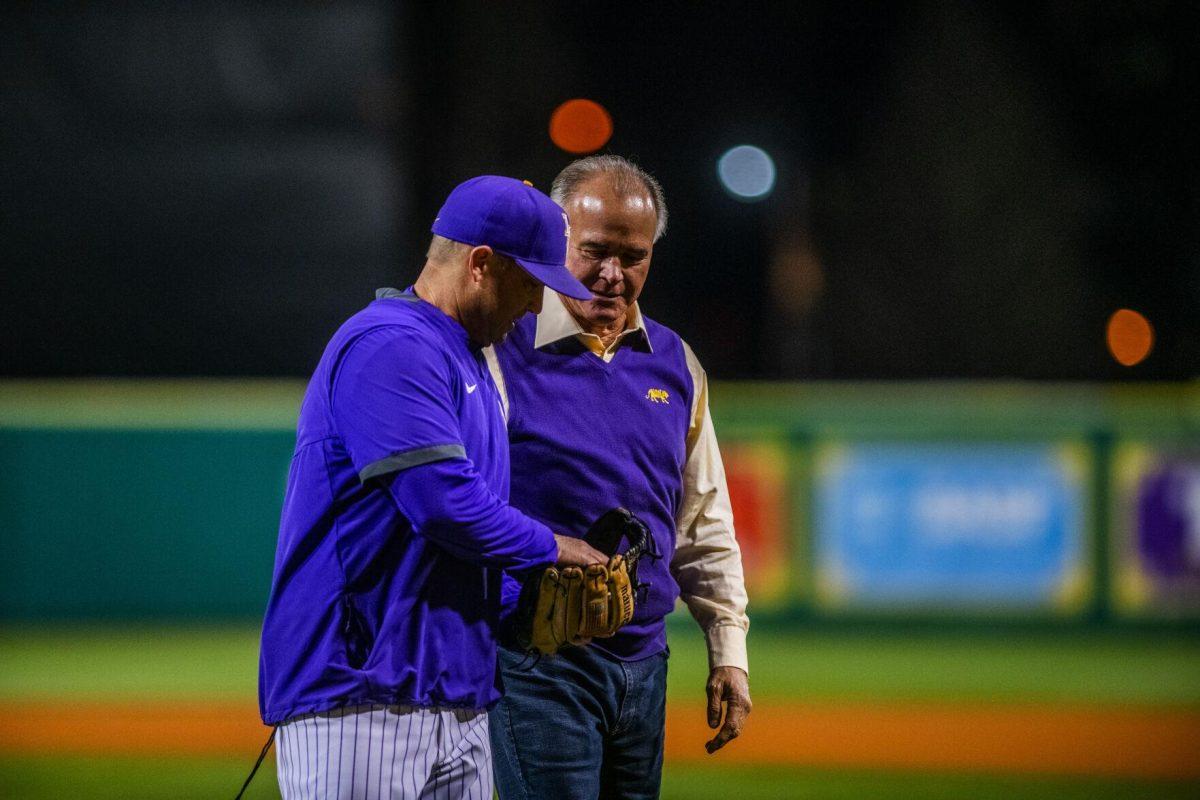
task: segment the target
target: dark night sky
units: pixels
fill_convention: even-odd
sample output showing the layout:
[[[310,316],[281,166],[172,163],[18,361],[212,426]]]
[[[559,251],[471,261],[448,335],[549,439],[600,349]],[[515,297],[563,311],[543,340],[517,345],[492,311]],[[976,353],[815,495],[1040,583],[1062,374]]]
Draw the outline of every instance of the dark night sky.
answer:
[[[632,157],[661,178],[672,214],[671,230],[658,247],[644,305],[648,314],[678,329],[717,378],[884,378],[1187,379],[1200,363],[1200,240],[1196,113],[1199,12],[1183,3],[915,4],[490,4],[453,2],[437,4],[202,5],[177,10],[8,10],[0,19],[0,163],[7,195],[0,220],[6,324],[4,375],[305,375],[332,330],[380,285],[409,282],[418,271],[432,213],[453,184],[483,171],[527,177],[543,188],[569,159],[545,135],[549,114],[563,99],[588,96],[610,109],[616,130],[607,150]],[[717,182],[714,162],[725,149],[745,142],[766,148],[780,169],[776,192],[757,205],[730,199]],[[1149,359],[1131,370],[1115,365],[1103,346],[1104,321],[1121,305],[1139,309],[1155,324],[1159,341]]]

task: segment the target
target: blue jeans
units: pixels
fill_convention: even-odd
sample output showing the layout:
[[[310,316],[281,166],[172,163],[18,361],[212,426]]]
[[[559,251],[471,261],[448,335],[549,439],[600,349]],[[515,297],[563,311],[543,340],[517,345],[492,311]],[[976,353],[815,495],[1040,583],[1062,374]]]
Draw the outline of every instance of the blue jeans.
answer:
[[[537,660],[501,647],[499,653],[506,695],[489,714],[496,785],[501,800],[595,800],[599,798],[657,798],[660,792],[665,719],[667,652],[632,662],[622,662],[591,647],[568,648],[558,655]]]

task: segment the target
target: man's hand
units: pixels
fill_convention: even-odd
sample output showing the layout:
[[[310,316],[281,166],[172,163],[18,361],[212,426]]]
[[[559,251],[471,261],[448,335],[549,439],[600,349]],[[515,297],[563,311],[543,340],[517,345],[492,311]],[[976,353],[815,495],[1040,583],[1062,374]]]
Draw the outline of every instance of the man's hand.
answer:
[[[554,537],[558,546],[558,557],[556,564],[560,566],[587,566],[593,564],[607,564],[609,557],[591,546],[581,538],[555,534]]]
[[[752,709],[747,673],[740,668],[729,666],[719,666],[711,671],[707,684],[708,708],[708,724],[710,728],[717,728],[720,724],[720,730],[705,746],[709,754],[714,753],[740,734],[744,726],[746,718]],[[724,705],[724,724],[722,725],[722,705]]]

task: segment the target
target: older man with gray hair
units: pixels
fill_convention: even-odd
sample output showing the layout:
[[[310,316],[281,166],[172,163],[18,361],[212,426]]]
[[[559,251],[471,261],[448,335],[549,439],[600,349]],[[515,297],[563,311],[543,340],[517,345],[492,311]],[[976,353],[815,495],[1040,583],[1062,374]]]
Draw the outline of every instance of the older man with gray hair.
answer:
[[[522,319],[505,342],[485,352],[508,420],[514,505],[558,532],[582,537],[593,519],[619,501],[648,524],[653,544],[638,569],[645,585],[632,622],[614,636],[533,661],[514,649],[500,649],[506,695],[490,714],[497,784],[501,798],[657,798],[661,782],[667,662],[665,619],[680,596],[704,631],[709,652],[708,725],[719,730],[706,746],[712,754],[740,733],[750,709],[746,644],[746,593],[724,472],[708,407],[706,376],[691,349],[674,332],[644,316],[637,302],[649,271],[654,244],[666,230],[667,212],[662,190],[655,178],[622,157],[602,154],[572,162],[555,179],[551,195],[564,209],[570,222],[567,267],[593,296],[582,301],[546,290],[540,315]],[[506,607],[515,603],[516,582],[505,583]]]

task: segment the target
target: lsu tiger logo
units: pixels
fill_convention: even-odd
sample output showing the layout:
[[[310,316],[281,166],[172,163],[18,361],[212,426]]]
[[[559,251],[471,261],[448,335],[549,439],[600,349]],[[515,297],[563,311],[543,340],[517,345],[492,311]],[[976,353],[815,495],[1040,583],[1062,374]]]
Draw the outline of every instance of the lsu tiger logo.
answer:
[[[669,394],[665,389],[650,388],[644,398],[654,403],[665,404],[669,404]]]

